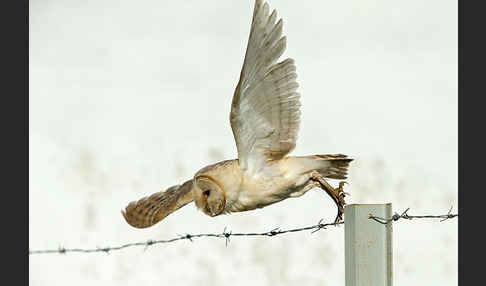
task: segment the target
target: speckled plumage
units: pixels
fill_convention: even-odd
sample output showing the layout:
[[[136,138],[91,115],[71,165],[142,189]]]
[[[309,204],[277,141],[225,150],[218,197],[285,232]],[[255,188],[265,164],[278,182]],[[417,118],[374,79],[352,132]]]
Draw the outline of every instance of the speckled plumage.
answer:
[[[234,93],[231,108],[230,121],[238,152],[238,159],[224,161],[204,167],[195,174],[192,180],[187,181],[181,186],[173,186],[164,192],[160,192],[130,203],[122,213],[127,222],[134,227],[141,228],[152,226],[179,208],[193,201],[198,209],[210,216],[251,210],[264,207],[291,197],[298,197],[314,187],[319,187],[325,190],[335,202],[338,207],[337,222],[342,218],[344,199],[342,184],[335,190],[323,178],[346,179],[347,167],[352,160],[343,154],[300,156],[285,157],[295,148],[300,122],[300,95],[297,91],[298,86],[295,62],[289,58],[277,63],[286,48],[286,37],[282,36],[283,20],[276,21],[276,10],[269,14],[269,6],[260,0],[256,0],[248,43],[240,78]]]

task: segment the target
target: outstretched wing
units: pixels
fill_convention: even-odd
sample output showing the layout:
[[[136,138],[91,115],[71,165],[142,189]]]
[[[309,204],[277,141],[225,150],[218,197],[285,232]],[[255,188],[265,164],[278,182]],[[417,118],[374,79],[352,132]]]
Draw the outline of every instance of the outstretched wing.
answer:
[[[137,201],[130,202],[125,211],[121,211],[127,223],[136,228],[146,228],[155,224],[176,210],[193,201],[192,188],[192,180],[188,180],[182,185],[173,186],[165,191],[155,193],[147,197],[145,197]]]
[[[286,37],[282,37],[282,19],[276,22],[276,13],[275,9],[269,16],[269,7],[267,3],[263,4],[261,0],[256,0],[247,49],[239,81],[233,97],[230,118],[231,126],[237,147],[240,166],[245,171],[256,171],[264,167],[268,160],[279,159],[283,157],[295,148],[300,121],[300,95],[296,91],[298,87],[296,80],[296,68],[293,60],[289,58],[277,64],[277,61],[286,48]]]

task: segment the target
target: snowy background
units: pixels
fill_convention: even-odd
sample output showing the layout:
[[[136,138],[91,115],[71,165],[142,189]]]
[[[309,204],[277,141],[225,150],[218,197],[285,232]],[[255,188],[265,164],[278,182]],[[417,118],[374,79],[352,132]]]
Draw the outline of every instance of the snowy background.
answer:
[[[29,249],[88,248],[111,246],[151,239],[169,239],[187,233],[221,233],[225,226],[235,232],[267,231],[279,226],[284,229],[316,224],[320,218],[329,223],[335,216],[335,205],[326,194],[316,189],[297,199],[290,199],[260,210],[210,219],[190,204],[150,229],[133,229],[123,219],[119,211],[129,202],[187,180],[203,166],[237,156],[228,118],[232,94],[238,80],[249,33],[254,1],[217,1],[31,0],[30,5]],[[457,210],[457,1],[447,0],[371,1],[293,1],[271,0],[269,4],[284,20],[284,33],[289,38],[285,57],[295,58],[302,99],[302,122],[297,147],[292,155],[344,153],[356,158],[350,169],[347,203],[377,203],[392,202],[394,211],[400,212],[410,206],[410,214],[443,214],[452,206]],[[201,239],[153,246],[146,250],[135,247],[109,253],[29,256],[29,281],[33,285],[241,285],[344,285],[344,226],[314,233],[303,232],[268,238],[233,238],[227,248],[223,240]],[[394,223],[394,285],[457,285],[457,223],[456,219],[444,222],[419,220]]]

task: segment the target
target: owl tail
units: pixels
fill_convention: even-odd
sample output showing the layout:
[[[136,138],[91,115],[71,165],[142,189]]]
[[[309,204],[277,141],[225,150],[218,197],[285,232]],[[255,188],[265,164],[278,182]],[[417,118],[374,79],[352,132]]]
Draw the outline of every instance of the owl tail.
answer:
[[[313,166],[312,168],[318,171],[322,176],[326,178],[339,179],[347,179],[347,172],[349,164],[353,159],[349,158],[345,155],[341,154],[328,154],[326,155],[319,155],[305,156],[310,160],[309,164]]]
[[[192,190],[192,180],[188,180],[184,184],[171,187],[165,191],[155,193],[147,197],[145,197],[137,201],[131,201],[125,209],[125,211],[120,211],[129,225],[138,228],[146,228],[155,224],[173,212],[193,201]]]

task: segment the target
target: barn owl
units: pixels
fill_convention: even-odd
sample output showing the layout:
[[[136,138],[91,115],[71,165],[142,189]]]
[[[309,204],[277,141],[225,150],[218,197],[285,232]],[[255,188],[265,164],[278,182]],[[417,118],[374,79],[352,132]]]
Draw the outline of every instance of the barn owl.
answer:
[[[337,207],[336,223],[341,221],[345,203],[343,189],[344,181],[340,181],[338,188],[333,188],[325,179],[346,179],[348,165],[353,160],[342,154],[299,156],[286,156],[295,148],[300,122],[300,95],[297,91],[298,87],[295,62],[290,58],[278,62],[286,47],[286,37],[282,35],[282,19],[277,20],[276,9],[269,13],[269,5],[259,0],[255,0],[253,15],[247,48],[239,80],[233,95],[230,114],[230,122],[237,148],[238,158],[220,162],[204,167],[195,174],[193,178],[180,185],[173,186],[168,189],[129,203],[122,214],[127,222],[133,227],[142,228],[150,227],[185,205],[194,202],[197,208],[210,217],[260,208],[279,202],[285,199],[298,197],[315,187],[323,189],[333,200]]]

